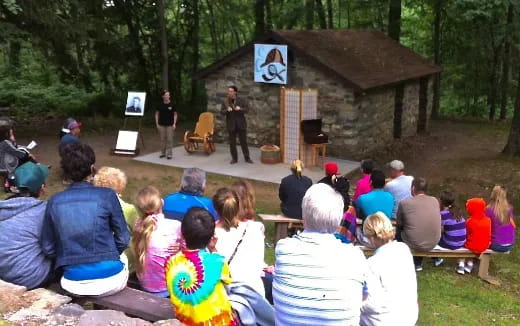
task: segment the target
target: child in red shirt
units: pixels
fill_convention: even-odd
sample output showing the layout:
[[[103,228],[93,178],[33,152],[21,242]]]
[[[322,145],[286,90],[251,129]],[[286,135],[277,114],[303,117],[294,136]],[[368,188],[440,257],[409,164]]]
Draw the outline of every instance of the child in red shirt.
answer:
[[[469,217],[466,222],[467,238],[465,245],[466,248],[472,251],[476,254],[480,254],[489,248],[491,241],[491,219],[485,215],[484,212],[486,205],[485,201],[481,198],[472,198],[467,201],[466,207]],[[471,273],[473,266],[473,260],[469,259],[466,263],[465,270],[467,273]]]

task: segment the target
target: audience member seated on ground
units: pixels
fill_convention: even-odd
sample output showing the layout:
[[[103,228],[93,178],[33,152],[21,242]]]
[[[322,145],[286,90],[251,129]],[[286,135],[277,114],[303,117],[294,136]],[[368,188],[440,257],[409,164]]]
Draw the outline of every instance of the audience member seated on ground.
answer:
[[[413,257],[407,245],[401,242],[394,241],[395,231],[388,217],[380,211],[366,218],[363,228],[364,233],[375,248],[374,255],[368,258],[367,288],[368,293],[361,310],[361,326],[390,325],[415,326],[418,316],[417,287],[416,274],[414,268]]]
[[[276,246],[275,253],[276,258],[273,288],[276,326],[290,325],[359,325],[363,288],[367,271],[367,262],[361,250],[351,244],[345,244],[335,238],[334,233],[343,215],[343,198],[330,187],[323,184],[316,184],[309,188],[302,202],[302,217],[305,228],[303,232],[292,237],[279,240]]]
[[[347,211],[350,204],[349,188],[350,186],[348,180],[344,177],[340,175],[339,169],[337,163],[333,162],[327,162],[324,167],[326,176],[317,182],[320,183],[324,183],[330,186],[335,190],[342,196],[344,203],[344,207],[343,212]]]
[[[132,233],[135,222],[140,216],[140,215],[135,205],[127,203],[121,197],[126,187],[127,182],[127,178],[124,172],[119,169],[111,167],[102,167],[97,171],[93,181],[94,185],[100,187],[112,188],[116,193],[124,215],[129,232]],[[128,259],[128,268],[130,273],[134,273],[135,269],[134,263],[135,259],[131,248],[126,248],[125,253]]]
[[[352,201],[355,203],[359,197],[364,194],[369,193],[372,189],[370,178],[371,173],[374,169],[374,165],[372,160],[368,159],[361,161],[360,166],[361,172],[362,170],[363,176],[357,181],[355,192]]]
[[[211,199],[203,196],[206,184],[206,172],[198,168],[188,168],[184,170],[182,178],[180,191],[178,192],[167,195],[164,199],[164,205],[163,210],[166,218],[182,221],[185,214],[191,207],[200,207],[209,211],[216,220],[217,218]]]
[[[41,241],[44,254],[56,259],[55,268],[64,270],[61,280],[61,287],[71,294],[97,296],[113,294],[123,289],[126,285],[128,277],[127,259],[123,252],[127,247],[130,237],[117,195],[112,189],[96,187],[90,183],[95,173],[95,154],[91,147],[85,144],[75,143],[64,148],[61,159],[61,166],[65,177],[73,182],[65,191],[54,194],[49,200],[46,209]]]
[[[391,180],[385,185],[384,189],[392,194],[395,200],[393,209],[392,218],[396,216],[399,203],[403,200],[412,197],[411,188],[412,182],[414,178],[410,176],[404,174],[404,165],[402,161],[394,160],[388,164],[390,171]]]
[[[6,170],[11,173],[19,166],[26,162],[31,161],[36,163],[35,158],[26,148],[17,145],[14,131],[15,127],[15,123],[12,119],[5,117],[0,117],[0,151],[2,158],[0,162],[0,170]]]
[[[514,222],[513,207],[508,203],[506,190],[497,184],[492,190],[489,203],[485,211],[485,215],[491,219],[491,244],[490,249],[499,252],[507,252],[511,250],[515,241],[515,230],[516,226]]]
[[[166,266],[166,275],[167,287],[170,294],[170,299],[174,307],[176,318],[186,325],[239,325],[234,316],[224,285],[231,283],[231,277],[226,260],[222,255],[208,251],[207,246],[214,246],[216,240],[214,236],[215,228],[215,222],[213,216],[203,208],[196,207],[189,210],[185,215],[181,225],[182,236],[185,242],[186,248],[169,259]]]
[[[471,198],[466,203],[466,209],[469,216],[466,223],[467,238],[466,240],[465,247],[478,255],[488,249],[491,243],[491,221],[489,217],[485,215],[486,204],[483,198]],[[473,266],[473,259],[467,259],[465,266],[465,273],[471,273]]]
[[[451,192],[443,191],[440,197],[441,219],[441,227],[442,231],[441,238],[439,242],[439,246],[446,249],[455,250],[463,247],[466,241],[466,222],[461,213],[455,205],[455,195]],[[459,259],[456,271],[460,274],[464,275],[464,259]],[[443,258],[436,258],[434,262],[437,267],[443,262]]]
[[[427,252],[431,250],[438,244],[441,234],[441,221],[439,201],[434,197],[426,195],[427,187],[427,181],[423,178],[415,178],[412,183],[411,192],[413,197],[401,201],[398,209],[396,222],[398,238],[407,244],[413,250]],[[416,271],[422,271],[422,257],[414,257]]]
[[[136,273],[142,288],[146,291],[161,297],[168,297],[169,295],[166,285],[165,272],[165,268],[168,258],[176,254],[181,249],[180,229],[181,223],[176,220],[171,220],[165,219],[162,210],[162,200],[159,192],[154,186],[149,186],[139,191],[136,200],[137,205],[143,214],[143,217],[137,220],[132,234],[131,246],[136,258]]]
[[[64,147],[70,144],[75,143],[80,143],[79,137],[81,130],[82,123],[77,121],[72,118],[68,118],[64,123],[60,131],[59,136],[60,137],[59,152],[62,153]]]
[[[216,226],[215,233],[217,238],[216,247],[217,252],[224,256],[229,267],[234,282],[241,282],[248,285],[264,297],[265,291],[261,277],[263,273],[262,271],[265,266],[264,259],[264,228],[263,224],[252,220],[240,221],[238,217],[239,209],[239,197],[233,190],[226,188],[219,188],[213,198],[213,203],[219,218]]]
[[[283,215],[292,218],[301,219],[301,203],[306,191],[312,184],[312,179],[302,175],[302,173],[304,166],[302,161],[298,160],[294,160],[291,164],[291,175],[284,177],[281,181],[279,188],[279,198],[281,202],[280,207]]]
[[[6,200],[0,200],[0,262],[0,279],[32,289],[40,286],[51,278],[52,272],[52,260],[45,257],[39,242],[43,225],[46,202],[39,199],[44,192],[44,184],[50,170],[44,165],[27,162],[14,171],[17,192]]]
[[[384,189],[385,183],[385,176],[383,172],[379,170],[373,170],[370,178],[370,182],[373,190],[368,193],[361,195],[358,199],[356,206],[357,217],[364,220],[368,216],[380,211],[390,218],[392,215],[394,204],[394,198],[392,194]]]

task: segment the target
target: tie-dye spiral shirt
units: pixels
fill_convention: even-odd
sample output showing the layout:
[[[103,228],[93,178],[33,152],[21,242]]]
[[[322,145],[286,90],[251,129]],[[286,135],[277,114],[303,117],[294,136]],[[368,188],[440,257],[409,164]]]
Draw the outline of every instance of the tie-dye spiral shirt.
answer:
[[[229,268],[222,255],[203,250],[184,250],[170,258],[166,266],[166,275],[167,287],[170,294],[170,299],[175,309],[176,318],[186,325],[209,326],[226,325],[237,325],[224,285],[231,283]]]

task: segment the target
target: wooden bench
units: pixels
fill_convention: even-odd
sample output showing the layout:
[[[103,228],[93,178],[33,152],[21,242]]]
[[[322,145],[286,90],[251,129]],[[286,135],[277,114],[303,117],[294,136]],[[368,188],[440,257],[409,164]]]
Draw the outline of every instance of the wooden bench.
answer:
[[[490,283],[494,284],[498,284],[497,280],[489,275],[489,267],[491,255],[498,254],[509,254],[509,252],[505,253],[497,252],[489,249],[479,255],[474,253],[467,249],[463,248],[455,250],[439,249],[433,249],[428,252],[424,252],[416,251],[412,250],[412,255],[420,257],[441,258],[474,258],[479,259],[478,269],[477,272],[479,277],[484,280]],[[359,246],[367,256],[373,255],[374,251],[373,249],[362,246]]]
[[[278,240],[287,237],[289,227],[303,228],[303,221],[299,219],[295,219],[286,217],[282,215],[266,214],[257,214],[262,220],[264,222],[275,222],[275,235],[274,244],[276,244]]]
[[[73,302],[77,303],[81,305],[87,303],[92,303],[97,310],[97,308],[110,309],[120,311],[130,316],[139,318],[153,322],[161,320],[171,319],[175,319],[174,309],[169,299],[156,296],[152,294],[128,287],[113,295],[102,297],[90,297],[86,296],[82,297],[73,297]],[[59,283],[55,283],[48,287],[51,290],[66,295],[71,296],[71,294],[62,289]]]

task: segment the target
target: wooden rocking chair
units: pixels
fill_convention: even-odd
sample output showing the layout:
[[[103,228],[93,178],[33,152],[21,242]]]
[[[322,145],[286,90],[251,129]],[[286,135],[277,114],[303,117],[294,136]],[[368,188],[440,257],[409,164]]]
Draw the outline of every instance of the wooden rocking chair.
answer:
[[[186,151],[190,154],[199,150],[199,143],[203,144],[203,149],[207,155],[208,155],[215,151],[215,145],[213,141],[214,125],[214,114],[209,112],[205,112],[200,114],[198,122],[196,123],[195,132],[186,131],[184,135],[184,146]]]

